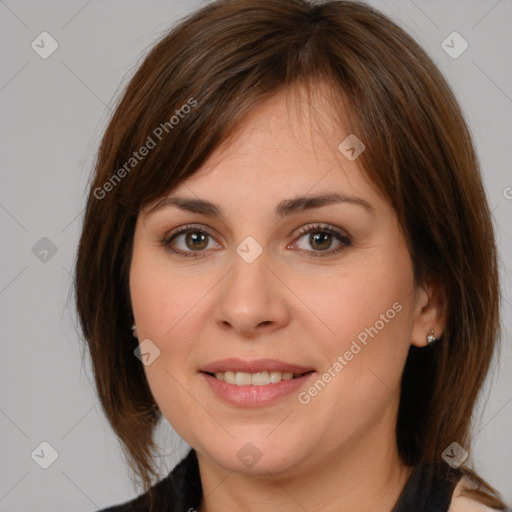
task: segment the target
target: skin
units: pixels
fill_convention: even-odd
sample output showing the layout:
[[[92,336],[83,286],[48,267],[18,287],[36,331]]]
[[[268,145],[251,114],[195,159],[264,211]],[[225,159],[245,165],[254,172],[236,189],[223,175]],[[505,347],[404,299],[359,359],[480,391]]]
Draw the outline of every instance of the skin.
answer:
[[[336,148],[349,133],[328,119],[332,108],[319,100],[314,115],[305,108],[301,115],[287,105],[284,92],[265,100],[245,118],[234,139],[214,152],[200,170],[167,195],[212,201],[224,210],[224,220],[167,206],[150,212],[155,202],[140,211],[136,226],[130,276],[130,289],[138,340],[150,339],[160,350],[160,356],[145,369],[151,391],[164,416],[180,436],[197,451],[204,494],[201,511],[278,509],[282,511],[389,511],[393,507],[411,471],[399,460],[395,435],[400,380],[410,344],[423,347],[432,328],[438,336],[443,332],[443,291],[432,283],[415,287],[411,259],[393,207],[366,179],[357,159],[351,162]],[[199,372],[200,366],[229,356],[244,359],[273,358],[313,368],[317,373],[305,390],[343,355],[362,331],[376,323],[397,302],[401,308],[307,405],[301,404],[295,392],[267,406],[241,408],[222,401],[212,392]],[[332,204],[277,219],[273,209],[283,199],[335,191],[369,202],[374,212],[352,203]],[[160,241],[178,227],[192,223],[210,233],[198,252],[184,233],[174,239],[171,247],[200,257],[187,257],[173,253]],[[298,236],[297,229],[326,223],[352,238],[347,247],[332,236],[331,243],[311,240],[308,233]],[[235,250],[248,235],[255,239],[264,252],[250,265]],[[261,451],[261,459],[249,469],[236,454],[249,441]],[[326,233],[321,227],[311,233]]]

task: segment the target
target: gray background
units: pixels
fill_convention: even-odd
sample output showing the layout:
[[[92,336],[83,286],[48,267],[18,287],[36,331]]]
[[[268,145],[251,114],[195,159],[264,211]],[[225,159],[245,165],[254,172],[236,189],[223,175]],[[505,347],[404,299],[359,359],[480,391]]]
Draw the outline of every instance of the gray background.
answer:
[[[144,52],[174,21],[205,2],[193,1],[34,1],[0,0],[0,68],[1,154],[0,223],[2,238],[0,269],[0,303],[2,334],[0,425],[1,441],[0,511],[91,511],[135,496],[117,441],[103,416],[94,391],[89,361],[82,362],[70,286],[85,197],[85,189],[94,155],[114,101]],[[502,358],[491,374],[475,420],[476,443],[472,455],[480,474],[512,501],[511,459],[512,455],[512,382],[510,277],[512,246],[512,157],[512,58],[512,0],[444,1],[397,0],[368,2],[395,18],[430,53],[456,92],[476,142],[491,206],[495,216],[502,259],[504,293]],[[165,422],[157,435],[162,448],[161,471],[164,476],[187,449]],[[48,59],[42,59],[30,46],[42,31],[48,31],[60,46]],[[56,461],[45,471],[30,456],[43,440],[59,452]],[[455,30],[469,43],[469,48],[455,60],[440,45]],[[40,238],[47,237],[58,251],[54,255],[50,243]]]

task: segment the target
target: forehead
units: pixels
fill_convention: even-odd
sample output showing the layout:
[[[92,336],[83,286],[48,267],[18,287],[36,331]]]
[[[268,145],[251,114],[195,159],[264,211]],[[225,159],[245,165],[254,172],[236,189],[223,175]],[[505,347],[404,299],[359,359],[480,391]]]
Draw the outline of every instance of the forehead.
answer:
[[[245,206],[255,203],[277,203],[285,197],[304,195],[309,192],[317,194],[335,191],[346,195],[375,196],[376,191],[368,181],[357,160],[351,160],[339,148],[340,144],[351,135],[332,114],[332,105],[317,95],[314,103],[309,102],[306,95],[281,92],[260,102],[239,124],[231,137],[214,151],[198,170],[174,189],[172,195],[198,196],[220,202],[243,199]]]

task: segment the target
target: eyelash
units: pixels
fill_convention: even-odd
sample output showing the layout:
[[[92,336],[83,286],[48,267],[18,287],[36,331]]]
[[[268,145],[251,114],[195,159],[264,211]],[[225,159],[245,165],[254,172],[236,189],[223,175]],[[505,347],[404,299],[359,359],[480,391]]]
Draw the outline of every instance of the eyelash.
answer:
[[[340,247],[334,250],[322,251],[305,251],[314,254],[307,257],[315,258],[331,256],[336,254],[352,244],[350,237],[344,234],[329,224],[315,224],[302,227],[297,234],[296,240],[309,233],[328,233],[334,236],[341,243]],[[178,228],[168,235],[165,236],[159,240],[159,243],[171,252],[184,257],[203,258],[202,251],[179,251],[171,248],[170,244],[176,237],[182,234],[193,233],[201,233],[213,238],[209,232],[195,225],[186,225]],[[302,251],[306,250],[298,249]]]

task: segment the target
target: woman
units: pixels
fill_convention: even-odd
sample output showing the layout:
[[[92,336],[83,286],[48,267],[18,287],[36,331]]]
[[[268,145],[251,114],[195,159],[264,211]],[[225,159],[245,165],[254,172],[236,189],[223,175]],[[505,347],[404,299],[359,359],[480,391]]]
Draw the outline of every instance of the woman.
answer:
[[[91,186],[78,253],[75,286],[81,325],[90,351],[101,404],[144,491],[139,498],[108,511],[258,510],[278,507],[282,510],[465,511],[506,510],[499,494],[471,469],[470,417],[490,364],[499,332],[499,285],[493,229],[473,144],[456,99],[434,63],[410,36],[378,11],[357,2],[329,1],[313,4],[303,0],[222,0],[209,4],[180,23],[153,48],[132,79],[118,105],[102,141]],[[169,476],[156,484],[154,430],[163,416],[193,449]]]

